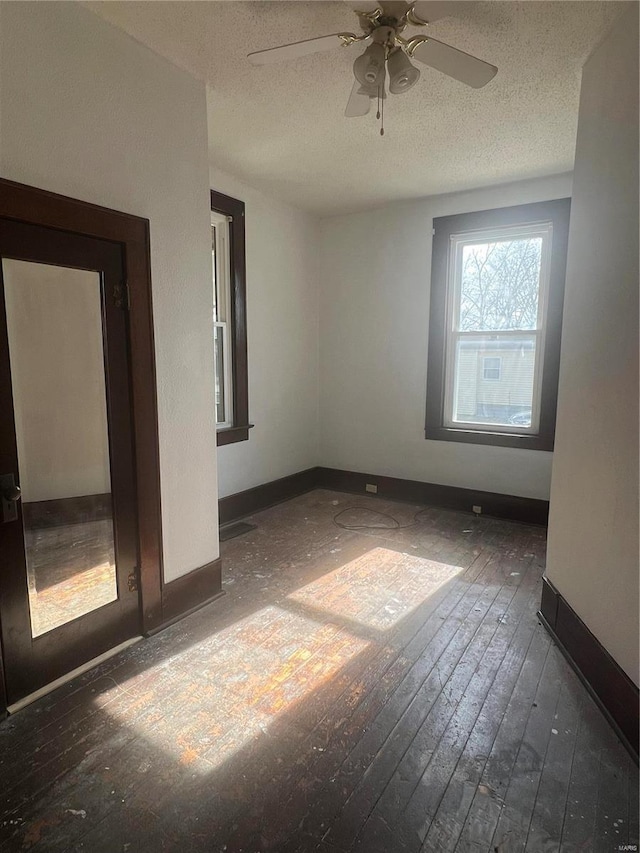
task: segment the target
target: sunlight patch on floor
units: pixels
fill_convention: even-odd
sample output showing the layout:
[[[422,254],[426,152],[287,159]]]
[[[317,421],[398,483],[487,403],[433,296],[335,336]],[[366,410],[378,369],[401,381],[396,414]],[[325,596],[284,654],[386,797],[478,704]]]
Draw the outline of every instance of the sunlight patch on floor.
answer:
[[[279,726],[288,713],[329,682],[350,661],[371,644],[331,622],[322,623],[271,604],[147,671],[139,680],[117,684],[101,694],[98,701],[104,710],[125,724],[134,726],[140,736],[146,738],[193,772],[209,772],[233,756],[264,741],[277,718]]]
[[[445,583],[463,571],[463,567],[437,562],[378,546],[287,596],[290,600],[358,622],[364,626],[382,631],[387,630],[395,625],[424,602]]]
[[[290,594],[280,604],[271,604],[206,637],[144,672],[130,685],[117,685],[101,694],[98,700],[105,711],[130,726],[193,774],[208,773],[231,758],[242,759],[271,738],[275,724],[280,734],[288,726],[304,729],[311,702],[357,655],[380,648],[385,642],[386,632],[415,610],[448,581],[460,573],[462,568],[377,546]]]

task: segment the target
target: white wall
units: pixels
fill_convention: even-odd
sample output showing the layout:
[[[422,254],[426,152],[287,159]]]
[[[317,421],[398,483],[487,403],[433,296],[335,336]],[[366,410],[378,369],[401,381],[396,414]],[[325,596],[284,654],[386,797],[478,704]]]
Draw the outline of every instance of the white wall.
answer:
[[[171,580],[218,557],[216,464],[211,324],[212,306],[206,100],[204,86],[77,3],[0,3],[0,152],[2,176],[150,219],[155,333],[156,339],[165,578]]]
[[[104,367],[100,277],[98,273],[4,258],[2,265],[10,356],[14,413],[16,425],[20,481],[23,503],[111,492]]]
[[[211,187],[245,202],[249,395],[249,417],[254,426],[247,441],[221,447],[218,451],[219,492],[224,496],[318,465],[318,281],[316,272],[320,225],[314,217],[270,198],[215,168],[210,168]]]
[[[565,174],[543,179],[390,205],[380,209],[326,219],[322,224],[322,259],[320,297],[320,463],[324,466],[543,499],[549,496],[552,453],[424,440],[432,227],[433,217],[571,196],[571,175]]]
[[[638,684],[638,437],[638,6],[626,13],[589,59],[584,68],[579,117],[563,334],[558,417],[551,496],[547,575],[551,581],[629,676]]]

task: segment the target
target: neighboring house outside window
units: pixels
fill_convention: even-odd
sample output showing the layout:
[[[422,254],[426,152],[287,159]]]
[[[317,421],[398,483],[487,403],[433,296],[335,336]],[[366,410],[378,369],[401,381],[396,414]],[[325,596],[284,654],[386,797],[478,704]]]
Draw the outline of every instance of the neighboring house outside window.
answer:
[[[554,434],[564,283],[570,200],[555,201],[434,219],[434,229],[426,426],[426,438],[552,450]]]
[[[213,329],[215,360],[215,406],[217,433],[217,442],[219,446],[248,439],[248,432],[252,425],[248,422],[248,384],[247,357],[244,202],[211,190],[211,226],[213,277]]]

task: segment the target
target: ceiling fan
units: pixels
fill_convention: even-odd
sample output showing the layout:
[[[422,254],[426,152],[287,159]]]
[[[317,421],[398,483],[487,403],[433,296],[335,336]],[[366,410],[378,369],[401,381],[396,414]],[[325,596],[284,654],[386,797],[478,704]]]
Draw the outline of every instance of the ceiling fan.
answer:
[[[358,17],[362,34],[340,32],[249,53],[248,58],[252,64],[262,65],[296,58],[314,53],[363,42],[368,44],[364,52],[356,58],[353,67],[355,80],[345,111],[347,117],[363,116],[369,113],[372,99],[377,98],[383,109],[386,96],[386,79],[388,74],[388,91],[392,94],[400,94],[409,90],[419,80],[420,72],[410,61],[414,59],[474,88],[480,88],[492,80],[498,69],[492,65],[422,33],[405,39],[402,34],[406,27],[426,27],[438,19],[454,15],[469,4],[455,0],[415,0],[411,3],[400,0],[381,0],[375,3],[368,0],[356,0],[348,3]]]

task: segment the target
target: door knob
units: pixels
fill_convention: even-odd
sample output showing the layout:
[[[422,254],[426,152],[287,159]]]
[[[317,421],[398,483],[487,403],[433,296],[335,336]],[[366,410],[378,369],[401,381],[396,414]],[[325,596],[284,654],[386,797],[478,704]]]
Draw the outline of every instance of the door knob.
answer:
[[[18,517],[17,502],[21,497],[21,489],[15,482],[15,478],[13,474],[2,474],[0,477],[0,503],[2,514],[2,522],[6,523],[16,521]]]
[[[13,484],[4,487],[2,491],[2,496],[5,501],[12,502],[18,501],[21,497],[21,488],[17,485]]]

